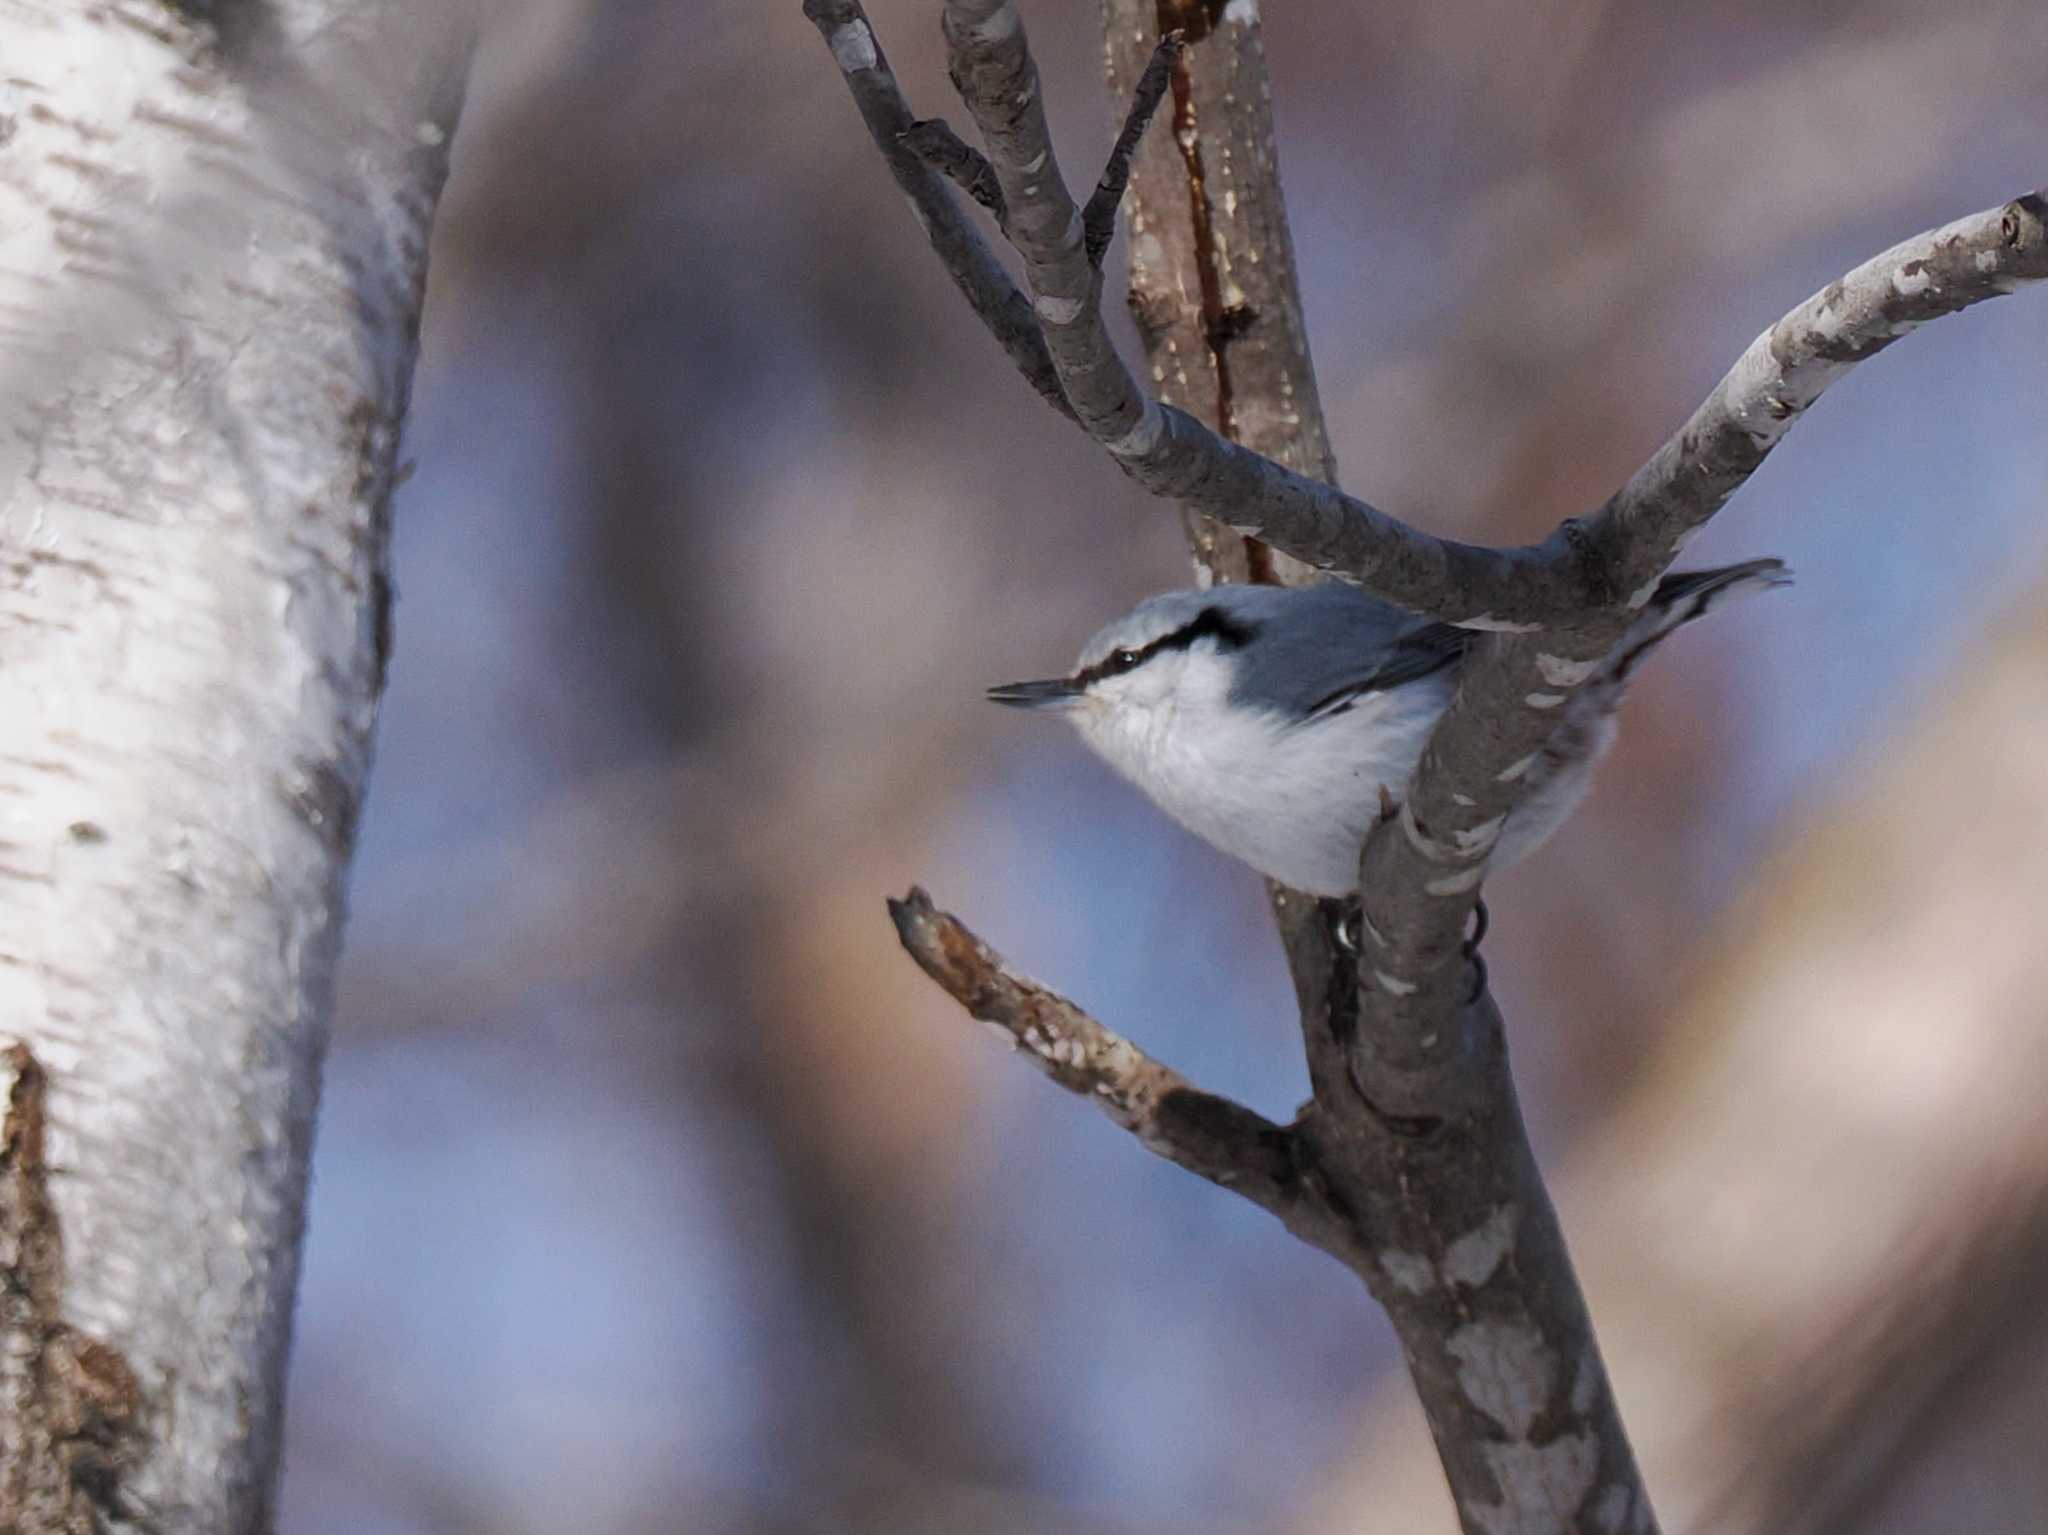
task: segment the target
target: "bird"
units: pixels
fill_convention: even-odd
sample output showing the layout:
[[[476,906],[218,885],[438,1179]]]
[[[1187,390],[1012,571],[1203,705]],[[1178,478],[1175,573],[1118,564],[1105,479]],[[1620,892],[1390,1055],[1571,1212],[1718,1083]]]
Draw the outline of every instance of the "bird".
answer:
[[[1416,615],[1346,582],[1329,580],[1306,586],[1232,585],[1168,591],[1148,598],[1093,635],[1066,676],[990,687],[990,701],[1067,718],[1090,748],[1186,829],[1280,884],[1318,897],[1341,898],[1358,892],[1361,846],[1370,829],[1402,794],[1479,635]],[[1589,788],[1592,769],[1615,739],[1617,707],[1634,668],[1669,633],[1739,595],[1789,583],[1783,561],[1757,558],[1743,563],[1666,575],[1623,636],[1569,700],[1551,737],[1526,770],[1528,792],[1503,823],[1489,863],[1496,872],[1533,852],[1571,815]]]

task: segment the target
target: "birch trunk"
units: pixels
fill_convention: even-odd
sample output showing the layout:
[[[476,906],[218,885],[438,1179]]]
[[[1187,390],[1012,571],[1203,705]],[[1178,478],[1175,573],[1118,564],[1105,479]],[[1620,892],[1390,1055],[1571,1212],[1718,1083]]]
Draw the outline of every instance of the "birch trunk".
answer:
[[[238,1532],[269,1527],[308,1158],[350,852],[388,646],[387,509],[415,349],[429,221],[444,173],[463,56],[450,28],[393,30],[378,9],[318,3],[205,7],[12,0],[0,6],[0,1030],[10,1044],[0,1193],[0,1528]]]

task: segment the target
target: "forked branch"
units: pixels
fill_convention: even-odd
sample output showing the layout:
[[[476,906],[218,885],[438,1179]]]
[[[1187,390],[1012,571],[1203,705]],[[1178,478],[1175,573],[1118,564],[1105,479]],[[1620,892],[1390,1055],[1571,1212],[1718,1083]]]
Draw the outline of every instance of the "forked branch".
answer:
[[[943,265],[981,316],[1030,314],[1039,346],[1021,346],[1009,330],[996,332],[1014,361],[1044,394],[1040,346],[1068,411],[1128,475],[1158,495],[1178,500],[1327,571],[1347,576],[1416,611],[1483,629],[1579,610],[1585,590],[1566,546],[1494,551],[1431,537],[1361,501],[1228,441],[1190,415],[1146,396],[1118,356],[1100,316],[1100,270],[1088,259],[1084,221],[1058,172],[1020,19],[1011,4],[949,5],[944,13],[955,79],[976,122],[1003,195],[1008,233],[1024,262],[1032,296],[1025,298],[973,234],[941,177],[901,140],[915,121],[858,0],[804,0],[804,10],[825,38],[878,147],[924,219]]]
[[[1499,1014],[1484,989],[1468,995],[1459,942],[1496,837],[1575,693],[1625,629],[1687,538],[1720,508],[1833,378],[1921,323],[2048,277],[2048,206],[2035,194],[1907,241],[1833,283],[1763,333],[1682,429],[1590,520],[1565,524],[1541,545],[1494,550],[1438,539],[1229,440],[1139,388],[1103,323],[1101,261],[1140,135],[1164,93],[1175,56],[1171,38],[1154,50],[1095,195],[1078,209],[1060,174],[1015,0],[944,0],[950,71],[986,150],[978,154],[939,123],[915,126],[857,0],[806,0],[898,181],[910,191],[945,266],[985,319],[1028,317],[1031,343],[989,321],[1015,362],[1141,485],[1413,610],[1489,633],[1460,670],[1459,690],[1398,806],[1366,840],[1357,958],[1332,943],[1331,909],[1285,924],[1316,1099],[1285,1128],[1190,1085],[1054,993],[1024,979],[919,892],[890,906],[906,949],[975,1016],[996,1024],[1047,1076],[1096,1103],[1153,1150],[1251,1199],[1364,1277],[1397,1326],[1466,1530],[1490,1534],[1586,1527],[1643,1535],[1656,1529],[1557,1225],[1520,1124]],[[1027,298],[965,226],[946,179],[989,208],[1024,265]]]
[[[889,906],[905,949],[972,1016],[989,1022],[1045,1076],[1097,1105],[1150,1149],[1273,1212],[1297,1236],[1352,1268],[1388,1312],[1432,1424],[1465,1527],[1494,1535],[1593,1527],[1649,1535],[1656,1529],[1557,1225],[1509,1089],[1499,1015],[1488,1003],[1478,1005],[1480,1047],[1465,1067],[1488,1088],[1469,1111],[1427,1126],[1386,1122],[1330,1083],[1343,1067],[1331,1048],[1347,1021],[1326,1017],[1310,1051],[1318,1096],[1294,1125],[1279,1127],[1229,1100],[1202,1092],[1058,995],[1010,970],[981,940],[917,889]]]
[[[1302,1149],[1295,1133],[1228,1099],[1202,1091],[1060,995],[1012,970],[997,953],[950,914],[937,910],[924,890],[916,888],[888,904],[904,950],[973,1017],[997,1027],[1008,1045],[1059,1086],[1086,1099],[1155,1153],[1250,1200],[1320,1247],[1343,1242],[1342,1230],[1303,1177]]]
[[[956,132],[942,118],[917,122],[901,135],[901,142],[932,168],[946,177],[989,213],[1000,229],[1006,225],[1007,209],[1000,185],[986,157],[959,138]]]
[[[2048,205],[2038,192],[1902,242],[1830,284],[1762,332],[1687,422],[1594,518],[1571,529],[1601,581],[1600,597],[1573,620],[1537,634],[1496,636],[1462,671],[1457,699],[1429,742],[1397,818],[1369,840],[1363,861],[1368,951],[1362,971],[1393,978],[1359,1047],[1373,1058],[1360,1064],[1385,1103],[1408,1112],[1439,1089],[1434,1056],[1453,1038],[1459,935],[1500,826],[1527,790],[1527,769],[1552,742],[1570,696],[1609,651],[1685,544],[1745,481],[1830,383],[1920,325],[2048,277]]]
[[[933,250],[967,302],[1033,389],[1060,413],[1073,416],[1027,297],[1022,293],[947,190],[946,184],[904,139],[917,125],[878,41],[855,0],[806,0],[805,14],[816,24],[843,76],[867,130],[926,233]]]
[[[1673,542],[1717,511],[1827,382],[1916,325],[2048,277],[2048,240],[2038,193],[1917,237],[1854,271],[1786,316],[1734,367],[1695,416],[1585,529],[1570,525],[1538,545],[1492,549],[1434,538],[1362,501],[1247,450],[1139,389],[1101,324],[1099,270],[1089,254],[1089,229],[1103,227],[1105,210],[1091,197],[1092,220],[1077,209],[1059,173],[1021,20],[1012,0],[949,0],[944,13],[955,82],[975,119],[1032,292],[1026,298],[989,254],[945,192],[945,182],[902,139],[915,123],[858,0],[805,0],[804,10],[825,36],[878,146],[925,221],[942,264],[1035,387],[1070,413],[1137,483],[1422,614],[1485,631],[1576,629],[1592,614],[1618,612],[1670,562]],[[982,185],[979,166],[960,160],[969,185]],[[1037,345],[1018,340],[1022,324],[1040,333]],[[1118,158],[1113,152],[1101,192],[1111,184]]]

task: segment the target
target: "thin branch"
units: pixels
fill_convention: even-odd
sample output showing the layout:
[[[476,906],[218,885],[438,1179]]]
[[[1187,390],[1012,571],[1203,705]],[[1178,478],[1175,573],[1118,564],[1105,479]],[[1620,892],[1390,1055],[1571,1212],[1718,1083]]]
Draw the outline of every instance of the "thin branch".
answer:
[[[1387,599],[1446,620],[1482,629],[1546,622],[1549,616],[1580,611],[1588,594],[1570,546],[1559,538],[1527,549],[1490,550],[1431,537],[1359,500],[1229,441],[1187,413],[1162,405],[1140,389],[1107,333],[1101,314],[1101,273],[1087,250],[1085,221],[1061,175],[1043,108],[1038,76],[1014,0],[947,0],[943,15],[952,78],[976,123],[1008,208],[1006,231],[1020,257],[1054,365],[1079,423],[1135,481],[1325,570],[1356,578]]]
[[[1230,1100],[1200,1090],[1061,996],[1011,970],[998,954],[954,917],[935,908],[926,892],[914,886],[904,899],[889,901],[890,914],[906,952],[976,1019],[995,1025],[1008,1045],[1055,1083],[1092,1103],[1154,1153],[1250,1200],[1298,1230],[1304,1225],[1318,1232],[1317,1246],[1332,1241],[1329,1213],[1318,1204],[1303,1180],[1294,1132]]]
[[[1089,262],[1099,270],[1115,230],[1116,219],[1130,176],[1132,159],[1159,104],[1170,84],[1173,67],[1185,44],[1185,32],[1176,29],[1162,35],[1139,80],[1123,126],[1107,160],[1104,171],[1083,212],[1085,246]]]
[[[1457,1047],[1457,1030],[1444,1028],[1464,985],[1458,938],[1503,820],[1527,792],[1528,774],[1571,713],[1571,697],[1616,642],[1689,537],[1726,502],[1825,388],[1855,365],[1927,321],[2048,278],[2048,204],[2038,192],[1915,237],[1864,263],[1787,313],[1750,345],[1691,418],[1593,519],[1571,531],[1601,589],[1597,605],[1539,635],[1490,636],[1461,670],[1457,698],[1431,738],[1395,822],[1370,838],[1363,859],[1367,947],[1360,973],[1385,993],[1359,1046],[1361,1074],[1391,1111],[1414,1112],[1441,1088],[1435,1059]]]
[[[1359,580],[1377,593],[1416,611],[1475,628],[1540,627],[1548,614],[1577,611],[1585,592],[1557,539],[1523,549],[1493,550],[1430,537],[1355,498],[1226,440],[1189,414],[1145,397],[1126,373],[1103,395],[1089,395],[1087,416],[1069,401],[1070,366],[1049,349],[1041,318],[1056,331],[1084,315],[1100,333],[1099,276],[1082,243],[1075,247],[1089,276],[1083,301],[1041,298],[1037,307],[1019,290],[947,193],[943,178],[918,153],[929,146],[886,61],[859,0],[804,0],[804,10],[827,42],[874,142],[909,200],[946,272],[1025,378],[1054,408],[1083,426],[1130,477],[1157,495],[1182,502],[1243,534],[1277,546],[1319,570]],[[1056,182],[1048,138],[1043,170]],[[1009,211],[999,175],[995,195]],[[1028,100],[1037,100],[1035,68]]]
[[[951,181],[990,213],[1000,228],[1005,222],[1007,212],[1002,192],[993,170],[984,156],[962,140],[942,118],[916,122],[900,140],[928,165]]]
[[[1646,603],[1658,577],[1694,533],[1729,499],[1826,388],[1856,365],[1926,323],[2048,278],[2048,195],[2036,191],[1904,241],[1852,270],[1789,312],[1757,338],[1688,420],[1603,508],[1587,529],[1588,538],[1614,563],[1615,580],[1631,611]]]
[[[1023,294],[950,195],[943,180],[902,141],[916,122],[858,0],[804,0],[804,12],[825,40],[873,140],[924,229],[933,250],[969,304],[1034,390],[1064,416],[1073,417],[1028,298]]]
[[[1470,628],[1516,632],[1573,628],[1645,591],[1673,556],[1672,544],[1722,505],[1827,381],[1918,323],[2048,277],[2048,251],[2038,197],[2030,197],[1907,242],[1806,302],[1759,340],[1708,402],[1586,529],[1570,524],[1538,545],[1492,549],[1434,538],[1367,504],[1228,441],[1199,421],[1144,394],[1116,352],[1100,317],[1100,273],[1089,256],[1086,221],[1061,179],[1015,0],[948,0],[945,15],[951,70],[982,135],[1033,297],[1024,300],[947,197],[939,177],[900,141],[913,123],[857,0],[806,0],[805,10],[826,36],[879,147],[926,222],[941,261],[1035,388],[1074,417],[1137,483],[1412,610]],[[1620,620],[1587,629],[1585,643],[1548,652],[1578,661],[1596,632],[1611,640]],[[1787,338],[1803,326],[1810,346],[1786,347]]]
[[[1082,219],[1062,176],[1046,119],[1039,77],[1014,0],[946,0],[941,17],[951,78],[976,125],[1010,211],[1005,231],[1023,262],[1027,283],[1065,390],[1083,426],[1099,439],[1124,437],[1142,426],[1148,404],[1104,326],[1099,304],[1100,275],[1086,254]]]

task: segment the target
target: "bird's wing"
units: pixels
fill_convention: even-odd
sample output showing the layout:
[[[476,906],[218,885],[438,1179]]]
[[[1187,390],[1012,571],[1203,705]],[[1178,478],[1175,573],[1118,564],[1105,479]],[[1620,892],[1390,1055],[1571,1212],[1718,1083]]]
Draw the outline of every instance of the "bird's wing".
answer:
[[[1443,624],[1432,624],[1400,639],[1382,663],[1341,681],[1309,705],[1302,717],[1302,723],[1328,718],[1344,711],[1362,697],[1427,677],[1455,663],[1464,655],[1472,640],[1470,632]]]
[[[1267,633],[1249,650],[1233,691],[1235,701],[1301,722],[1337,714],[1361,697],[1423,678],[1456,663],[1475,638],[1470,632],[1420,618],[1351,587],[1328,583],[1287,595],[1297,609],[1283,634]]]

